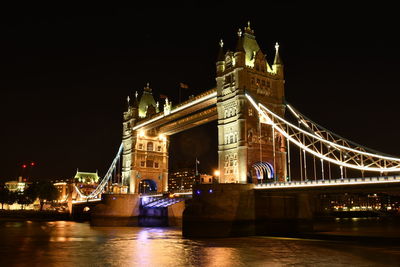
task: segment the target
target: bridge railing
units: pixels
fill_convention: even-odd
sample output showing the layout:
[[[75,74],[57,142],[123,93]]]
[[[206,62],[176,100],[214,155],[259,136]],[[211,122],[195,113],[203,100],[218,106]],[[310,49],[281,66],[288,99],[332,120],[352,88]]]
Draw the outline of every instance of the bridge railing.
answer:
[[[370,177],[358,178],[345,178],[341,179],[321,180],[296,181],[284,182],[278,182],[262,184],[257,184],[255,189],[270,189],[279,188],[302,187],[324,186],[347,185],[377,184],[388,183],[400,183],[400,176],[393,175],[395,176]]]

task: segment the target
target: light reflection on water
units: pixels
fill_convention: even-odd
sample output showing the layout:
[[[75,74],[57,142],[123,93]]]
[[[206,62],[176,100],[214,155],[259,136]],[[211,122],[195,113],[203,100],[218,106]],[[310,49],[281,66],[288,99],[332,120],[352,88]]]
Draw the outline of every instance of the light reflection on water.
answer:
[[[86,223],[59,221],[55,222],[0,222],[0,266],[141,266],[299,266],[400,266],[400,247],[346,242],[337,242],[288,238],[252,237],[217,239],[198,239],[194,240],[181,238],[181,229],[165,228],[117,228],[91,227]]]

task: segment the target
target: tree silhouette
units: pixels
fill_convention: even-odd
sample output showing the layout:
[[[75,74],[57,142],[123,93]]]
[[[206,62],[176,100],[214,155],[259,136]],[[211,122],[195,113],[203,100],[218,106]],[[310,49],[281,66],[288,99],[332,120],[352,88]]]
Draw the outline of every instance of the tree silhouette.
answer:
[[[4,209],[4,204],[6,204],[8,199],[9,191],[2,183],[0,186],[0,197],[1,209]]]
[[[32,203],[38,196],[40,203],[40,210],[43,210],[44,203],[47,202],[51,202],[57,199],[58,199],[58,197],[59,193],[57,189],[51,182],[47,181],[40,181],[30,185],[27,190],[27,197],[31,200],[33,199]]]

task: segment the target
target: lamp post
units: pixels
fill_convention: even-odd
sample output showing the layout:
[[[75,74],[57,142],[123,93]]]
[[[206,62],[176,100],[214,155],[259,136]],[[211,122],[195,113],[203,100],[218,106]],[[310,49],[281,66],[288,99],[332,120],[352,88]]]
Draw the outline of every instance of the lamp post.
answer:
[[[215,178],[219,184],[219,180],[220,172],[219,170],[215,170],[214,173],[214,177],[217,177]]]

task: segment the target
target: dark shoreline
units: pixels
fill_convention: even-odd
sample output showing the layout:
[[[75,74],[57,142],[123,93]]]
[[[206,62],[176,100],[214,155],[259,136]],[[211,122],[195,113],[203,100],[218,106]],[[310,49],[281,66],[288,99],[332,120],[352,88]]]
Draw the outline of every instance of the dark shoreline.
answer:
[[[26,210],[0,210],[0,221],[59,221],[72,220],[69,213],[68,212],[48,211]]]

